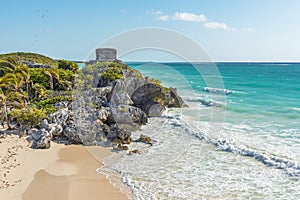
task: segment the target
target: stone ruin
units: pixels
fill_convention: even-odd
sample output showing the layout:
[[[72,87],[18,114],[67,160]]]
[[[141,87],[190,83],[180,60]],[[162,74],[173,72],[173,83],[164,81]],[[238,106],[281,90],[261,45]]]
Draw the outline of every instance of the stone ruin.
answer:
[[[116,49],[110,48],[99,48],[97,49],[96,50],[96,61],[105,62],[112,62],[117,61],[117,53]]]

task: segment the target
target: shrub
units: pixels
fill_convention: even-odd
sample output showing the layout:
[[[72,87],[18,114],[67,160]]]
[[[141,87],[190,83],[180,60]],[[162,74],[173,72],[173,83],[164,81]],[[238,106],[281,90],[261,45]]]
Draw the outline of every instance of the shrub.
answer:
[[[77,64],[77,63],[65,60],[59,60],[58,63],[58,68],[60,69],[72,71],[74,73],[78,73],[79,68]]]
[[[10,114],[13,118],[17,120],[23,127],[28,129],[34,126],[35,125],[39,125],[41,121],[47,117],[47,116],[44,110],[36,108],[37,107],[27,107],[29,108],[18,109],[14,109]]]
[[[107,62],[106,64],[105,62],[106,68],[106,69],[101,76],[104,80],[108,79],[112,81],[116,80],[117,79],[123,79],[123,76],[122,69],[125,69],[127,67],[126,65],[112,62]]]
[[[150,83],[151,83],[163,89],[164,92],[169,93],[170,91],[170,89],[166,87],[162,86],[162,82],[158,80],[153,78],[149,78]]]
[[[41,101],[40,101],[35,104],[37,108],[42,110],[47,114],[49,114],[55,112],[57,110],[54,106],[54,104],[59,102],[66,101],[72,101],[72,97],[68,96],[56,96],[52,98],[51,98]]]
[[[121,69],[117,67],[109,67],[106,71],[105,70],[101,76],[104,79],[108,79],[112,81],[116,80],[117,79],[122,79],[123,77],[123,75]]]
[[[46,69],[40,68],[31,68],[30,71],[30,78],[33,83],[36,84],[36,83],[42,86],[47,89],[51,88],[50,87],[49,77],[42,72]]]
[[[48,65],[53,67],[57,67],[58,66],[58,62],[46,56],[38,54],[32,53],[19,52],[15,52],[15,53],[4,54],[0,55],[0,59],[3,59],[12,58],[19,62],[26,61],[30,62],[43,64]]]
[[[74,73],[73,71],[61,69],[58,69],[59,78],[59,82],[55,82],[54,85],[54,90],[68,90],[72,89],[74,84],[75,84],[75,80],[78,74]]]

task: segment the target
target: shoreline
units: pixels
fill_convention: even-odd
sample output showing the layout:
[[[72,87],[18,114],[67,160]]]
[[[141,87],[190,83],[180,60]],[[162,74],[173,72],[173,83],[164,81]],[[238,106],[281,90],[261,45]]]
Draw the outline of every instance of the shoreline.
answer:
[[[26,200],[39,199],[54,199],[59,200],[72,199],[125,199],[129,199],[131,194],[122,193],[120,189],[113,186],[104,175],[97,173],[96,169],[102,166],[101,160],[106,157],[113,154],[110,150],[103,147],[96,146],[90,147],[86,147],[79,145],[67,145],[51,142],[51,148],[45,150],[31,149],[28,143],[25,139],[15,135],[8,135],[5,139],[1,139],[0,151],[1,165],[0,176],[1,180],[0,187],[0,196],[6,199],[22,199]],[[127,187],[124,183],[121,187]]]

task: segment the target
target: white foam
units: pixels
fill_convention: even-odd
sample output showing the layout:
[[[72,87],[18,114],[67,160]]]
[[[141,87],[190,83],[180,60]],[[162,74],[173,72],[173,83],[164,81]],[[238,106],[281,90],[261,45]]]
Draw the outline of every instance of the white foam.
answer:
[[[245,124],[234,125],[225,123],[223,131],[219,136],[210,133],[212,122],[198,121],[194,117],[182,116],[180,111],[170,109],[162,118],[150,118],[148,125],[142,127],[141,131],[132,134],[137,137],[141,133],[151,136],[156,142],[152,147],[142,144],[132,144],[129,148],[142,150],[142,154],[129,156],[124,153],[120,159],[112,159],[105,162],[122,175],[122,181],[130,186],[135,199],[205,199],[209,198],[218,199],[246,199],[250,197],[260,199],[298,199],[300,189],[299,178],[300,172],[298,156],[300,153],[281,150],[279,137],[274,136],[277,130],[284,129],[288,135],[297,133],[298,129],[286,129],[282,126],[263,123],[252,126]],[[290,151],[297,146],[291,145]],[[283,141],[284,147],[288,146]],[[280,150],[272,150],[273,147]],[[282,137],[285,132],[281,132]]]
[[[300,108],[296,107],[291,108],[295,111],[300,112]]]

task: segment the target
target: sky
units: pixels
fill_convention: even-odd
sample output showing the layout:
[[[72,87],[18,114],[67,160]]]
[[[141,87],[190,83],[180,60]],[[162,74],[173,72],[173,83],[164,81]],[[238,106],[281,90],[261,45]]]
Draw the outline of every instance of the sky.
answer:
[[[0,36],[0,53],[6,53],[20,51],[40,53],[58,59],[84,60],[100,43],[113,36],[129,30],[147,27],[154,27],[172,30],[176,31],[190,38],[202,46],[213,61],[270,61],[293,62],[300,62],[300,0],[294,0],[162,0],[113,0],[109,1],[97,0],[0,0],[1,9],[0,16],[1,31]],[[125,60],[160,60],[171,61],[177,59],[168,54],[158,55],[146,50],[124,57]]]

